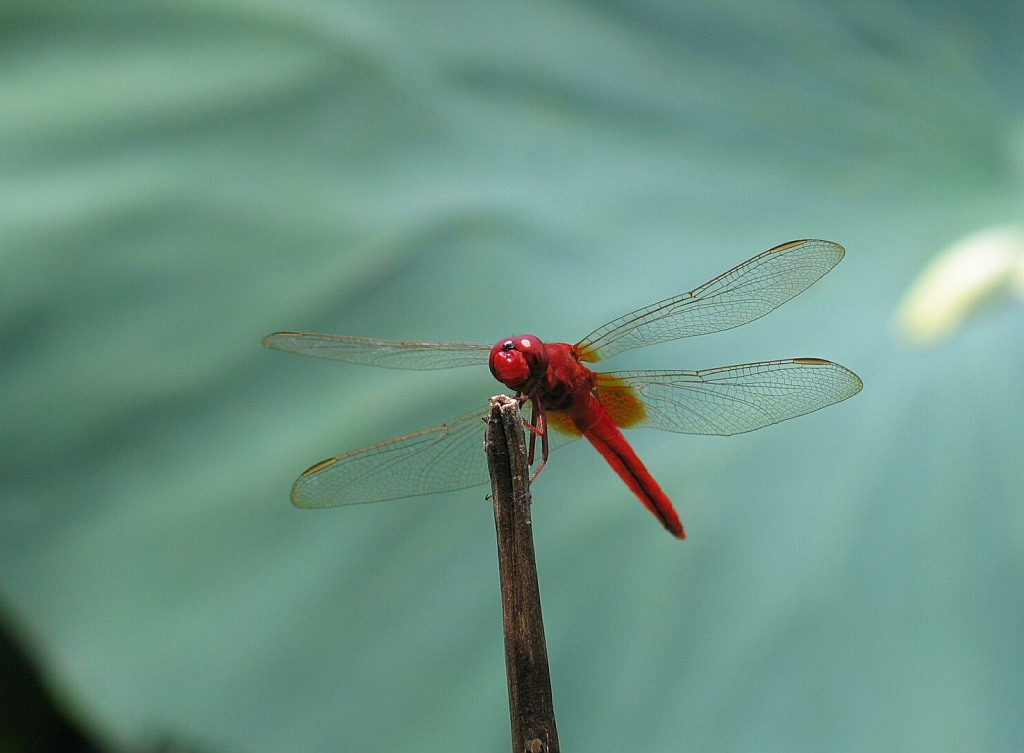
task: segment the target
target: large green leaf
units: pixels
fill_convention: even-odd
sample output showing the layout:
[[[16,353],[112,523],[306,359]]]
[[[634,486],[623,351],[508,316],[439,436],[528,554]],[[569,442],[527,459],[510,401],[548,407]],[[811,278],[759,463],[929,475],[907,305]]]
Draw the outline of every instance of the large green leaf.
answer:
[[[1009,305],[993,307],[943,344],[918,352],[893,337],[889,322],[901,292],[928,258],[949,240],[996,222],[1021,221],[1024,12],[1019,3],[877,3],[843,7],[795,3],[505,3],[180,2],[7,4],[0,12],[0,317],[1,327],[0,594],[57,693],[106,744],[136,745],[166,737],[224,751],[504,750],[508,731],[493,523],[483,490],[335,510],[294,510],[287,499],[295,475],[323,457],[461,414],[499,390],[486,371],[395,372],[281,355],[259,347],[264,333],[298,329],[385,338],[490,342],[521,331],[570,342],[624,312],[694,287],[757,252],[796,237],[827,237],[847,246],[847,260],[817,285],[767,318],[732,332],[622,355],[613,368],[700,368],[767,358],[814,356],[840,361],[864,377],[864,393],[834,408],[738,438],[635,433],[636,448],[678,505],[690,539],[673,541],[584,443],[557,452],[535,487],[535,525],[558,724],[565,750],[1015,751],[1024,737],[1022,444],[1024,312]]]

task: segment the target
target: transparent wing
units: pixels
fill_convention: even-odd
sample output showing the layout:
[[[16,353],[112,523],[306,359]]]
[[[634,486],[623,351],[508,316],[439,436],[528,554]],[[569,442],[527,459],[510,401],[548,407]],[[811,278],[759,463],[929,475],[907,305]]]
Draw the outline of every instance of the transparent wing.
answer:
[[[265,336],[262,341],[262,345],[276,350],[321,358],[396,369],[439,369],[473,365],[486,365],[491,346],[467,343],[395,341],[337,335],[290,332],[279,332]]]
[[[484,420],[490,409],[485,407],[441,424],[345,453],[321,462],[306,470],[294,483],[291,494],[292,504],[304,508],[320,508],[373,502],[461,489],[486,483],[488,479],[486,460],[483,452]]]
[[[489,480],[483,442],[489,406],[484,406],[477,410],[441,424],[345,453],[318,463],[305,471],[294,483],[291,493],[291,503],[302,508],[322,508],[374,502],[457,490],[485,484]],[[553,431],[552,446],[561,446],[575,438]]]
[[[577,344],[580,359],[584,361],[603,360],[629,349],[681,338],[721,331],[747,323],[765,315],[804,290],[838,264],[845,252],[842,246],[825,240],[800,240],[783,244],[760,254],[691,291],[632,312],[597,329]]]
[[[629,417],[623,424],[633,426],[643,426],[690,434],[729,435],[751,431],[823,408],[851,397],[862,389],[862,382],[855,373],[838,364],[815,358],[799,358],[729,366],[697,371],[629,371],[598,374],[597,393],[615,417],[617,406],[625,406]],[[632,410],[638,397],[643,406],[643,411]]]

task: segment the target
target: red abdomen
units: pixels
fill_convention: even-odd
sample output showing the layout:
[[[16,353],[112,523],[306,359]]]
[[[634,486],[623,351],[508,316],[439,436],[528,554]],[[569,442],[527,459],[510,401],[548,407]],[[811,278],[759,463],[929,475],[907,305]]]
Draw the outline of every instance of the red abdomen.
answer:
[[[595,397],[591,397],[591,404],[588,410],[588,426],[581,429],[583,434],[600,453],[651,513],[655,515],[666,529],[678,538],[685,538],[685,532],[672,503],[635,453],[604,407]]]
[[[571,346],[559,343],[547,345],[549,363],[547,373],[537,392],[551,424],[583,434],[600,453],[651,513],[655,515],[666,529],[679,538],[685,538],[685,532],[672,503],[637,456],[608,411],[595,394],[596,375],[577,360]],[[642,410],[642,404],[637,401],[637,409]]]

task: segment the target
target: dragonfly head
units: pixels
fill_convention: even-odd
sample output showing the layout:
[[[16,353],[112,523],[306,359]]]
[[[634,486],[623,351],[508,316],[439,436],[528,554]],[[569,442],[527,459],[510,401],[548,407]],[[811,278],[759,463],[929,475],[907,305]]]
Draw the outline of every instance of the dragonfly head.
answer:
[[[545,345],[539,338],[531,335],[520,335],[504,339],[496,343],[491,350],[489,358],[489,367],[495,378],[511,389],[527,393],[532,382],[545,374],[548,366],[548,357]]]

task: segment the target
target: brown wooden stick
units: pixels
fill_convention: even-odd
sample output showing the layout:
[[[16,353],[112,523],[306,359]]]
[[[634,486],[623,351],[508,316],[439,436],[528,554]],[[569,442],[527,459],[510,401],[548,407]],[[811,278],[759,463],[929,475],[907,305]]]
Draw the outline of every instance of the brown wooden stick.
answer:
[[[491,483],[497,537],[505,648],[513,753],[559,753],[534,551],[530,513],[529,473],[523,425],[517,400],[504,395],[491,398],[491,412],[485,440]]]

